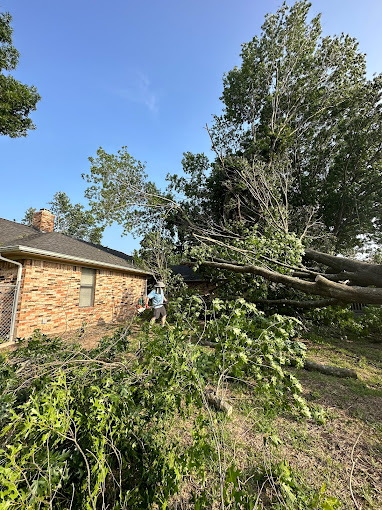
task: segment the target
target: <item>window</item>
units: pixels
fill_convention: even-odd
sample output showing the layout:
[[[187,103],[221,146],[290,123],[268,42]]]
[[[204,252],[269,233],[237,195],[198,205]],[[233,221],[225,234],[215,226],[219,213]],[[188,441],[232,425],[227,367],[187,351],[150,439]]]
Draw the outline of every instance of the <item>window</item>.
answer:
[[[80,297],[79,295],[79,307],[89,307],[93,306],[94,302],[95,278],[96,273],[94,269],[82,267],[81,270]]]

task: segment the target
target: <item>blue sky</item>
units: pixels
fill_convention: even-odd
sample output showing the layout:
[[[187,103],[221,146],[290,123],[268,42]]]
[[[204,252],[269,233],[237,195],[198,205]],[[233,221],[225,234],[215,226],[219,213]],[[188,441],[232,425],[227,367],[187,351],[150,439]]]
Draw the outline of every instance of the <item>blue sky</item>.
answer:
[[[14,139],[0,136],[0,168],[1,186],[0,217],[20,221],[28,207],[46,207],[56,191],[65,191],[74,203],[86,203],[83,197],[86,186],[80,175],[89,170],[88,156],[94,156],[99,145],[112,154],[126,144],[132,156],[147,163],[147,172],[152,180],[163,186],[166,173],[180,172],[182,155],[186,151],[210,153],[208,137],[204,127],[221,108],[222,75],[240,63],[240,45],[259,33],[265,14],[276,10],[283,2],[272,0],[112,0],[107,1],[93,0],[0,0],[0,12],[9,11],[13,17],[13,41],[21,56],[18,69],[12,74],[24,83],[36,85],[42,99],[32,117],[37,127],[26,138]],[[361,51],[367,54],[368,74],[382,72],[382,0],[313,0],[311,14],[321,13],[324,35],[346,33],[358,39]],[[103,244],[128,253],[138,246],[138,242],[129,237],[121,237],[121,228],[111,227],[104,233]]]

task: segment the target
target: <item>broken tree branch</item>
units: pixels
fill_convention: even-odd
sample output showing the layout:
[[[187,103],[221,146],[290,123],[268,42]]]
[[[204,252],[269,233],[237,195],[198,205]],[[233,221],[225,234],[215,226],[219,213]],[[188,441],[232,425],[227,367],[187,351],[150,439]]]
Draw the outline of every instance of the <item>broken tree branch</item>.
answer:
[[[357,286],[351,287],[343,284],[330,281],[321,275],[317,275],[314,282],[305,281],[295,277],[279,273],[262,267],[249,264],[247,265],[239,265],[232,263],[223,263],[212,261],[205,261],[199,264],[202,267],[207,267],[245,274],[251,274],[262,277],[271,282],[282,284],[311,295],[315,295],[334,299],[346,303],[351,303],[355,302],[367,304],[382,304],[382,289],[362,287]],[[197,265],[197,263],[185,262],[188,265]]]
[[[291,306],[296,308],[300,308],[307,309],[324,307],[329,306],[341,305],[341,302],[333,298],[316,300],[304,301],[293,300],[283,299],[267,299],[259,298],[253,300],[254,303],[258,303],[272,305],[280,305]]]
[[[305,360],[304,365],[304,369],[311,371],[317,371],[326,375],[330,375],[335,376],[341,378],[352,378],[357,379],[357,373],[352,369],[348,369],[334,366],[324,365],[309,360]]]
[[[331,255],[310,249],[306,249],[305,252],[304,258],[308,260],[323,264],[331,268],[345,280],[347,279],[356,284],[359,284],[363,286],[372,285],[376,287],[382,287],[382,264],[373,264],[344,257]]]

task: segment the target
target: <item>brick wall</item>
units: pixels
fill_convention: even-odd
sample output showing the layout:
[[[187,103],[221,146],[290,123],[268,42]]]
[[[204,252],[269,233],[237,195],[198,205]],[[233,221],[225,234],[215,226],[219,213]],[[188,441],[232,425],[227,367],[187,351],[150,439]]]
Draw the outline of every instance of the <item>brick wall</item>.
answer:
[[[33,214],[33,221],[32,223],[34,227],[43,232],[54,232],[54,223],[55,217],[49,210],[45,209],[41,209]]]
[[[81,278],[81,266],[77,266],[37,260],[28,260],[24,262],[23,278],[20,295],[19,310],[16,321],[16,337],[28,337],[37,327],[45,334],[58,334],[77,329],[85,323],[91,326],[114,322],[123,321],[134,313],[138,298],[145,292],[146,277],[138,275],[101,269],[96,269],[94,303],[93,307],[79,307],[79,298]]]
[[[13,264],[0,260],[0,285],[15,284],[17,279],[17,268],[18,267]]]

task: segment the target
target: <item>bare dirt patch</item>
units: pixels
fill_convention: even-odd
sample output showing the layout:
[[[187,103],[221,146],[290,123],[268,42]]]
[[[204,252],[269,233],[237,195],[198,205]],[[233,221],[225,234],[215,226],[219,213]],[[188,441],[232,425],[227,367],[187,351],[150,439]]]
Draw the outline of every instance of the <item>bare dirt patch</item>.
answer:
[[[114,332],[122,326],[119,322],[118,324],[109,324],[100,326],[92,327],[87,327],[74,331],[65,333],[61,337],[65,342],[70,343],[76,343],[80,344],[83,348],[88,350],[96,348],[102,338],[106,336],[112,336]]]
[[[112,323],[95,326],[86,326],[74,331],[68,332],[62,335],[60,335],[63,340],[68,343],[76,343],[85,349],[89,350],[97,347],[102,338],[106,336],[113,336],[116,331],[122,328],[128,329],[131,333],[130,334],[134,336],[141,330],[141,326],[139,322],[137,322],[135,316],[133,318],[125,322]]]

